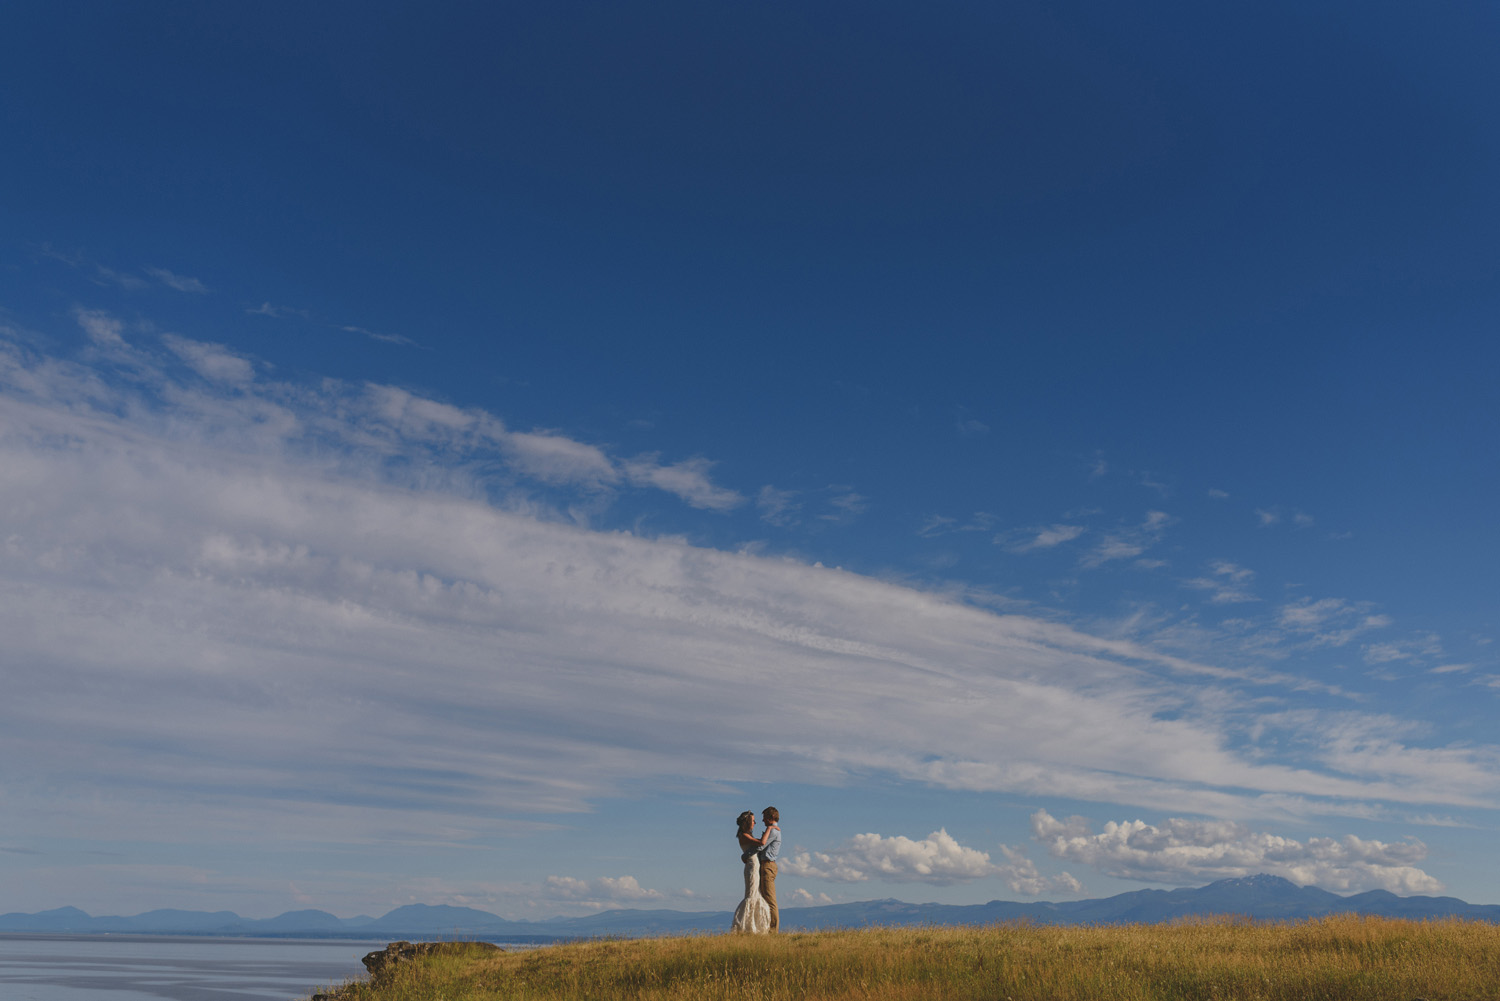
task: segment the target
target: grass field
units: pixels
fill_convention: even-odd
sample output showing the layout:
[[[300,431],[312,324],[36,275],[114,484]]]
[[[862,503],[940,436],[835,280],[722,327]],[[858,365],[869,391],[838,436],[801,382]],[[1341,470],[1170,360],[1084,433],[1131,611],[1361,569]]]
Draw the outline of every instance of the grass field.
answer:
[[[376,983],[354,982],[341,989],[341,1001],[560,1001],[566,999],[653,1001],[915,1001],[919,999],[984,999],[988,1001],[1078,1001],[1169,999],[1280,999],[1500,1000],[1500,925],[1457,921],[1421,922],[1342,916],[1307,922],[1281,924],[1218,920],[1162,925],[1067,927],[1026,925],[827,931],[756,937],[720,936],[583,942],[482,958],[472,955],[439,956],[399,965]]]

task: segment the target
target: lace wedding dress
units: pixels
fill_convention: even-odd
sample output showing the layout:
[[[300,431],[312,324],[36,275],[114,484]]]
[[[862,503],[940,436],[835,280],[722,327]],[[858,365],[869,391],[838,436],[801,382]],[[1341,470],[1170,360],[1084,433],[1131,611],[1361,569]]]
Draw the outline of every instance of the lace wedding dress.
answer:
[[[731,931],[755,934],[764,934],[770,931],[770,911],[768,903],[760,895],[760,859],[753,853],[744,865],[745,897],[736,908]]]

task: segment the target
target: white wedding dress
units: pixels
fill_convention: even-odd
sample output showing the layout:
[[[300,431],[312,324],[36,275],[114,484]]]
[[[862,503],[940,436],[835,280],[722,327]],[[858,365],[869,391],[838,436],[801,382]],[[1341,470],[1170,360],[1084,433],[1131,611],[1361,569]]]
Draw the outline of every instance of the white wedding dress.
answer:
[[[745,896],[735,911],[731,931],[753,934],[767,934],[770,929],[770,908],[765,899],[760,896],[760,861],[757,855],[752,854],[744,866]]]

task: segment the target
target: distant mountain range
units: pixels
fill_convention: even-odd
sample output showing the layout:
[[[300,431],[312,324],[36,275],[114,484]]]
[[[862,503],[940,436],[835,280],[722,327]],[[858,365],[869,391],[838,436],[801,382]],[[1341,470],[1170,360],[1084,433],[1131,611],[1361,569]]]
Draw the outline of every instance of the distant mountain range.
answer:
[[[1131,891],[1103,899],[1026,903],[998,900],[976,905],[913,904],[891,899],[812,907],[782,908],[780,921],[784,930],[891,925],[978,925],[1024,920],[1047,924],[1157,923],[1192,916],[1233,915],[1262,920],[1298,920],[1336,913],[1354,913],[1416,919],[1455,917],[1500,923],[1500,905],[1474,905],[1453,897],[1400,896],[1381,890],[1343,896],[1267,874],[1219,881],[1197,889]],[[270,919],[245,919],[230,911],[155,910],[130,917],[93,917],[71,906],[30,914],[0,914],[0,933],[181,935],[231,937],[402,939],[475,939],[540,942],[603,936],[645,936],[725,931],[730,925],[730,912],[621,909],[583,917],[511,922],[479,909],[408,904],[379,917],[340,918],[319,910],[292,911]]]

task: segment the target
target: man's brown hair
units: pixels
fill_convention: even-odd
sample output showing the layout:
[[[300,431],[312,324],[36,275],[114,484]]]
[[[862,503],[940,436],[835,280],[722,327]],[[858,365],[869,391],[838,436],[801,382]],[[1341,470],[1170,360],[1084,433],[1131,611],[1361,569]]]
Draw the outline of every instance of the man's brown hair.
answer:
[[[763,818],[769,822],[779,822],[779,813],[775,807],[767,807],[763,812]]]

